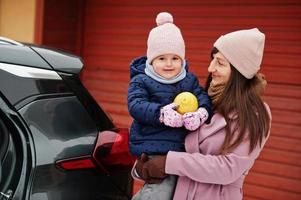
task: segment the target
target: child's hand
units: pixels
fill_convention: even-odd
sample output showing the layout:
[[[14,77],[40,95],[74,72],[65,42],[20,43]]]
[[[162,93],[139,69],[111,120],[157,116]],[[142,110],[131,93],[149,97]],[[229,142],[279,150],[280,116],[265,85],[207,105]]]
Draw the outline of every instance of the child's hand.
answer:
[[[192,131],[196,130],[198,128],[207,120],[208,116],[208,112],[204,108],[200,108],[195,112],[190,112],[183,115],[183,122],[186,129]]]
[[[181,127],[183,126],[183,122],[182,115],[180,114],[176,111],[174,110],[176,109],[178,105],[174,103],[172,103],[167,105],[162,108],[161,107],[160,114],[160,122],[165,124],[166,126],[175,127]]]

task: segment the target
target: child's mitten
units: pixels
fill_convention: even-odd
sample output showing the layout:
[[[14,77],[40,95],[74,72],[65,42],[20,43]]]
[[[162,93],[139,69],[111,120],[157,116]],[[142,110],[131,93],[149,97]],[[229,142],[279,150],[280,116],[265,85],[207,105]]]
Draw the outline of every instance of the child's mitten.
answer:
[[[180,114],[176,111],[174,110],[177,108],[177,104],[173,103],[171,103],[161,108],[160,113],[160,122],[165,124],[166,126],[175,127],[181,127],[183,126],[183,122],[182,115]]]
[[[201,107],[197,111],[193,112],[190,112],[183,115],[183,121],[184,125],[187,130],[193,131],[200,127],[207,119],[208,117],[208,113],[206,109]]]

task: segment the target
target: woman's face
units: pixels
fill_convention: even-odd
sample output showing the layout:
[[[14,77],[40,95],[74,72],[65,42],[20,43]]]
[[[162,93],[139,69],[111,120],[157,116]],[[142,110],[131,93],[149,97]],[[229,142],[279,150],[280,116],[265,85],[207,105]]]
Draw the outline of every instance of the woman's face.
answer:
[[[172,54],[165,54],[155,58],[152,62],[152,65],[155,72],[161,76],[167,79],[170,79],[174,77],[180,73],[182,68],[182,61],[180,57],[176,55]]]
[[[214,53],[213,58],[208,68],[208,72],[212,74],[212,79],[211,83],[215,85],[218,84],[226,84],[230,78],[231,70],[230,62],[224,57],[222,53],[219,52],[215,54]]]

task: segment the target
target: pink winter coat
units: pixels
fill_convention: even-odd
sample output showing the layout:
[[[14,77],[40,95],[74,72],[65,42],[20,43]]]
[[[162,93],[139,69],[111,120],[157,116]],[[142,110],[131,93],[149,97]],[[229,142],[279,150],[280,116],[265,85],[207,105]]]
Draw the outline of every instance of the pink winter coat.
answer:
[[[167,156],[165,169],[166,173],[177,175],[179,176],[173,200],[241,200],[243,197],[242,188],[245,177],[250,169],[253,165],[256,158],[258,157],[267,138],[260,147],[259,144],[249,155],[249,142],[246,141],[240,145],[234,150],[226,155],[218,155],[218,152],[224,140],[226,121],[221,115],[216,113],[212,118],[210,124],[205,124],[200,128],[194,132],[190,133],[186,138],[185,142],[186,152],[176,152],[170,151]],[[267,109],[270,115],[270,108],[266,105]]]

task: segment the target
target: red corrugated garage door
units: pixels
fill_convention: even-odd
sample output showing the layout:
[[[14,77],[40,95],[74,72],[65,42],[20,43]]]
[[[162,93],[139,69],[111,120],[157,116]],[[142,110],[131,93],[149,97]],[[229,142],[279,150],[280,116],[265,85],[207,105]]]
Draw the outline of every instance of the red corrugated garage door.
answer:
[[[131,121],[127,109],[126,97],[129,78],[129,64],[134,57],[146,54],[146,42],[149,31],[155,26],[154,18],[159,11],[168,11],[174,15],[175,23],[181,28],[187,47],[187,57],[190,62],[190,69],[198,75],[202,84],[207,73],[206,69],[209,62],[209,53],[213,43],[219,35],[236,30],[257,27],[266,34],[266,46],[262,72],[266,74],[269,84],[265,98],[271,107],[273,114],[273,120],[271,136],[262,154],[247,178],[244,188],[245,199],[301,200],[301,194],[301,58],[301,0],[277,0],[273,1],[265,0],[255,2],[248,0],[242,2],[238,0],[220,1],[175,0],[165,1],[130,1],[88,0],[85,13],[82,55],[86,64],[82,78],[85,84],[99,103],[108,111],[119,126],[129,127]]]

